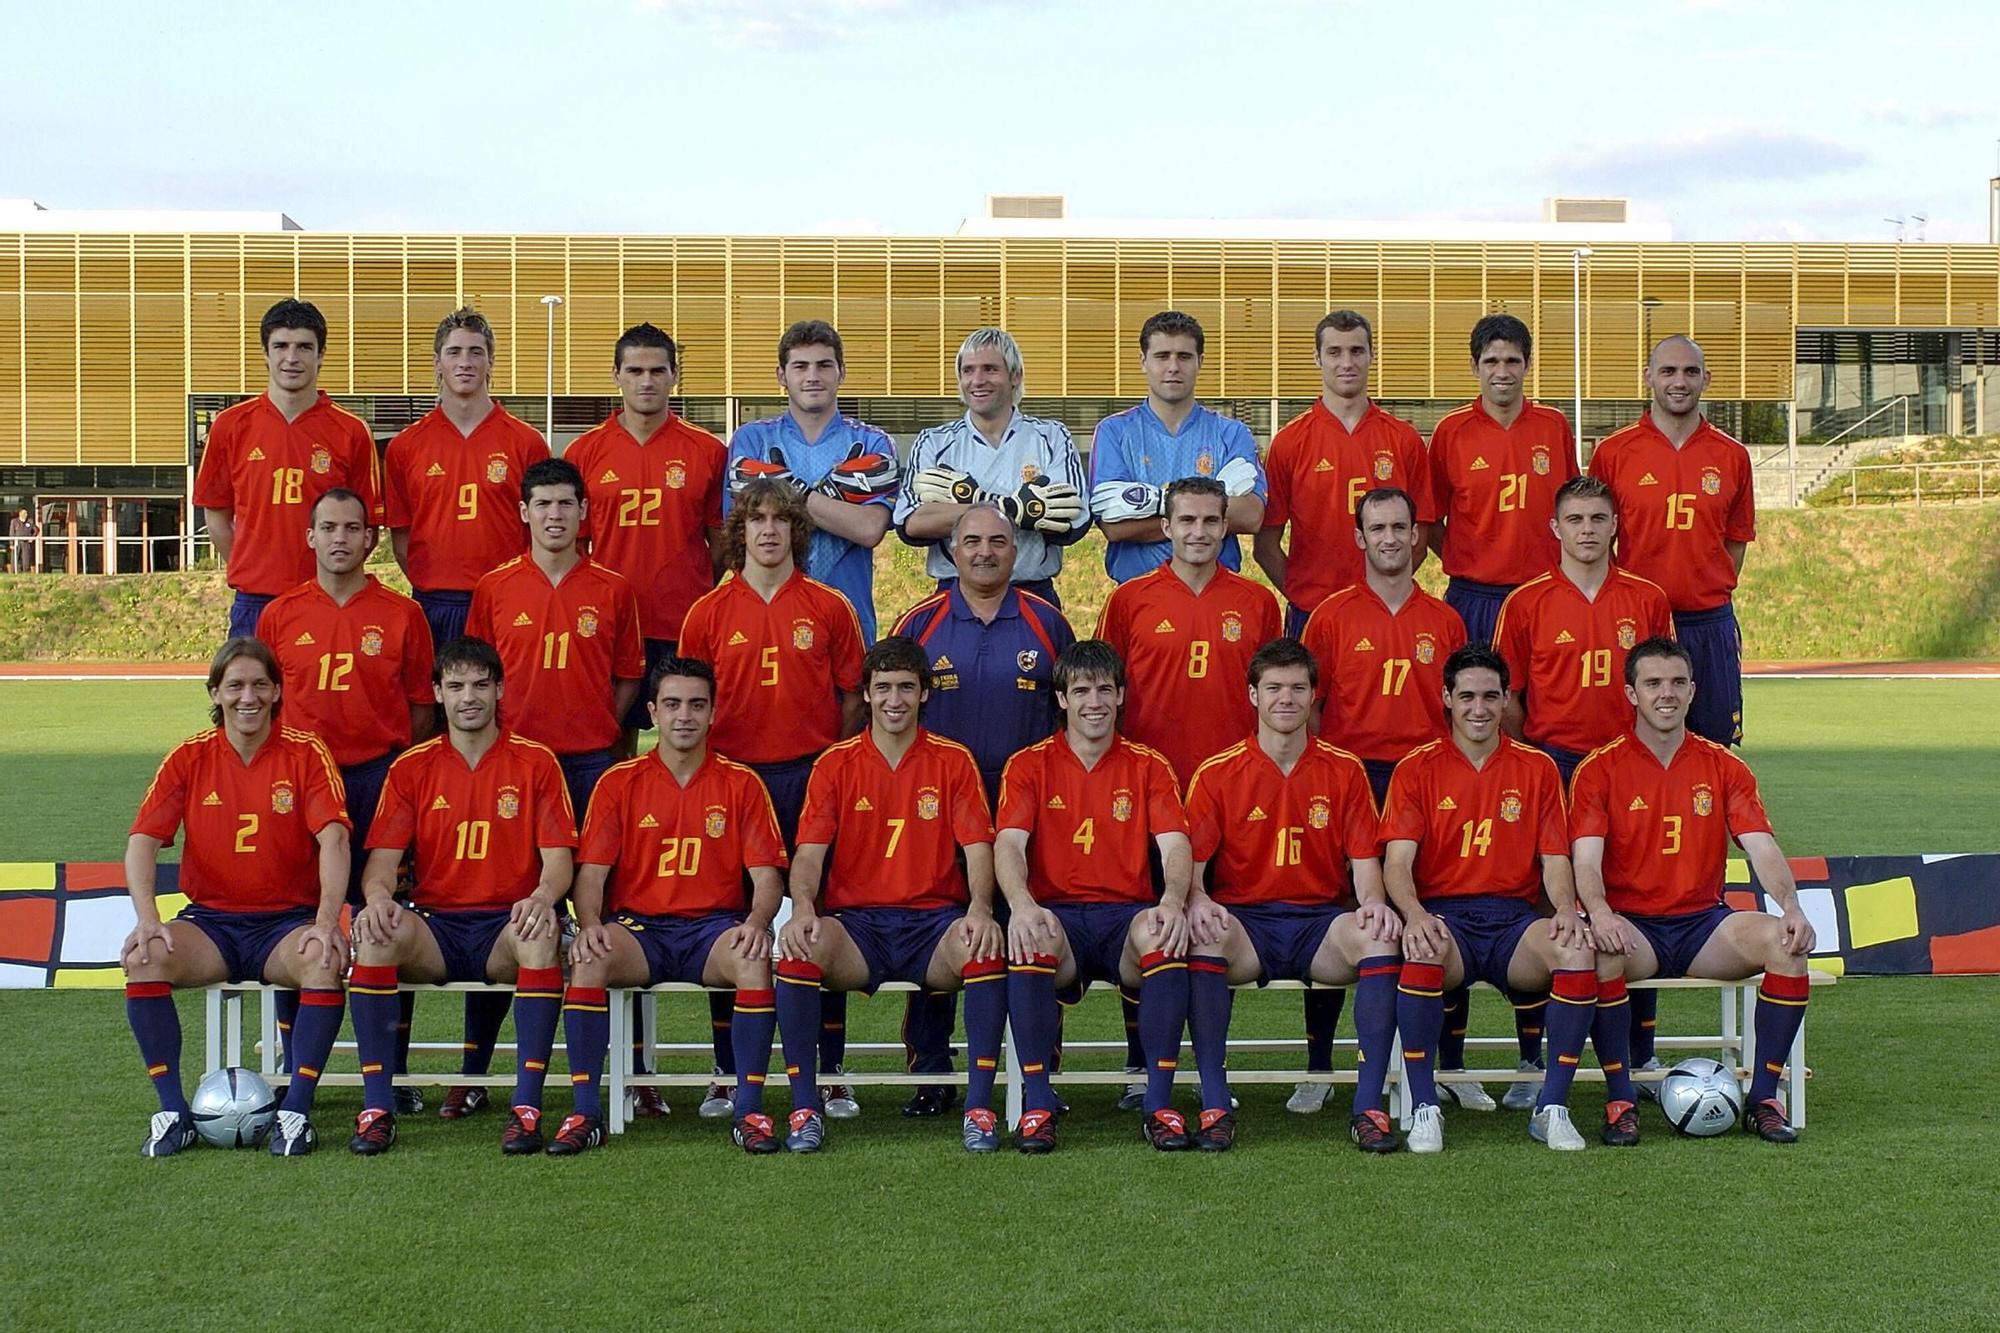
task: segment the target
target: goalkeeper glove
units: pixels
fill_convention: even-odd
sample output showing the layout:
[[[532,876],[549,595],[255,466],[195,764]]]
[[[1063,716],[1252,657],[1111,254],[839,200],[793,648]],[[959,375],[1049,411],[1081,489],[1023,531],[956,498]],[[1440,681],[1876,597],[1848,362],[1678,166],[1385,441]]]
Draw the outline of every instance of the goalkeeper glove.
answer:
[[[876,497],[893,493],[899,484],[899,473],[894,455],[869,452],[866,444],[856,443],[846,458],[826,474],[814,489],[826,497],[854,504],[863,504]]]

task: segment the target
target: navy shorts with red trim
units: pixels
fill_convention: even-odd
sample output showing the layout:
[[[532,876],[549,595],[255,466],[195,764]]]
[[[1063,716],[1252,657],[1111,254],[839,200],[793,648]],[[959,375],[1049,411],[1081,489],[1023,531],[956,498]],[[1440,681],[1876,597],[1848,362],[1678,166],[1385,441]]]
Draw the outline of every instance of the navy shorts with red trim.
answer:
[[[444,960],[447,982],[484,982],[488,980],[487,966],[495,943],[508,924],[511,914],[509,910],[444,911],[415,908],[429,930]]]
[[[1483,980],[1511,995],[1507,979],[1509,965],[1527,930],[1544,919],[1532,904],[1520,898],[1496,895],[1472,895],[1432,899],[1422,905],[1445,922],[1452,933],[1465,967],[1464,985]]]
[[[632,934],[648,961],[648,986],[668,982],[700,984],[716,939],[745,922],[745,914],[722,912],[692,917],[619,913],[612,919]]]
[[[292,931],[313,923],[316,913],[311,907],[272,912],[231,912],[191,903],[175,918],[195,926],[213,943],[223,958],[230,982],[261,982],[269,956]]]
[[[1262,968],[1259,985],[1275,980],[1307,980],[1314,957],[1332,925],[1345,909],[1333,904],[1317,905],[1277,903],[1229,905],[1227,910],[1243,930],[1257,954]]]
[[[1695,958],[1715,932],[1733,913],[1733,909],[1719,905],[1693,913],[1670,915],[1644,915],[1624,914],[1626,919],[1644,935],[1653,948],[1659,964],[1656,976],[1667,979],[1684,977]]]
[[[1058,919],[1069,942],[1080,980],[1097,980],[1119,985],[1126,944],[1133,920],[1152,904],[1132,903],[1073,902],[1048,904],[1049,909]]]
[[[852,938],[868,969],[868,979],[863,989],[871,993],[886,981],[900,981],[924,986],[931,959],[947,930],[966,914],[960,907],[944,907],[932,909],[860,908],[843,910],[832,914]]]

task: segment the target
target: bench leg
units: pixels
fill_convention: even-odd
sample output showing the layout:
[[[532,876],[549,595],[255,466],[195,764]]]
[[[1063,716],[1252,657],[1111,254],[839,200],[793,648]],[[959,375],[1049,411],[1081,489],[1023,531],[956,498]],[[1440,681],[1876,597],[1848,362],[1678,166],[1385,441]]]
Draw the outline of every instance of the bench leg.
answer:
[[[657,1069],[658,1051],[658,997],[648,990],[639,996],[641,1041],[643,1049],[643,1061],[637,1073]]]
[[[276,1012],[275,988],[267,986],[261,988],[260,1001],[260,1072],[268,1079],[279,1071],[279,1047]]]
[[[1789,1055],[1788,1084],[1788,1112],[1792,1124],[1796,1127],[1804,1125],[1806,1113],[1806,1074],[1804,1022],[1802,1018]]]
[[[1005,1108],[1006,1123],[1010,1130],[1017,1128],[1024,1108],[1024,1081],[1016,1048],[1011,1018],[1006,1024],[1003,1035],[1002,1059],[1006,1085]]]
[[[626,1123],[626,1071],[630,1061],[629,1008],[632,997],[630,990],[613,989],[608,991],[609,1045],[605,1067],[603,1096],[609,1133],[616,1135],[624,1132]]]
[[[244,995],[243,991],[231,991],[225,999],[225,1063],[229,1066],[240,1066],[242,1062],[242,1014]]]
[[[223,991],[218,987],[208,987],[204,993],[204,1034],[205,1040],[204,1075],[222,1067],[222,1031],[224,1000]]]
[[[1747,1097],[1750,1082],[1754,1077],[1758,1059],[1754,1013],[1756,986],[1746,982],[1735,987],[1741,1007],[1740,1039],[1741,1065],[1745,1072],[1741,1086],[1742,1093]]]

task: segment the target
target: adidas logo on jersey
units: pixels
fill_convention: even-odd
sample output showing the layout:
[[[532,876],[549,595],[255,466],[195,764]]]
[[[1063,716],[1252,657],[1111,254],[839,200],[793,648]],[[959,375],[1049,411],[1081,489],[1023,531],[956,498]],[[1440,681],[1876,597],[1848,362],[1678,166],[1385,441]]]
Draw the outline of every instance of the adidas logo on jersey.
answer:
[[[205,806],[219,806],[221,803],[218,793],[212,790],[207,794],[202,803]]]
[[[1361,652],[1370,651],[1374,651],[1374,646],[1369,638],[1364,637],[1354,645],[1354,651]]]
[[[295,640],[295,646],[310,646],[315,644],[316,640],[309,630],[300,634]]]
[[[1058,794],[1051,796],[1047,804],[1047,808],[1051,810],[1066,810],[1066,805],[1061,796]]]
[[[1324,473],[1334,471],[1333,467],[1329,460],[1322,458],[1316,464],[1313,470],[1316,473]]]
[[[1573,635],[1565,629],[1559,632],[1555,640],[1556,645],[1572,644],[1575,640]]]
[[[1154,632],[1157,634],[1169,634],[1175,632],[1175,628],[1170,620],[1163,618],[1156,627]]]
[[[445,475],[445,471],[439,463],[433,462],[426,471],[425,477],[441,477]]]
[[[657,828],[657,821],[650,813],[646,813],[642,818],[639,824],[640,829],[646,829]]]
[[[1447,795],[1438,804],[1436,808],[1441,812],[1448,812],[1457,810],[1456,802],[1451,796]]]
[[[532,626],[533,622],[532,618],[524,611],[519,613],[511,624],[515,627],[523,627]]]
[[[1659,484],[1656,478],[1649,471],[1642,475],[1637,484],[1641,486],[1653,486]]]
[[[1470,470],[1474,471],[1483,470],[1487,470],[1490,466],[1483,456],[1476,456],[1474,460],[1470,465]]]
[[[1252,810],[1247,817],[1247,821],[1262,821],[1268,818],[1266,814],[1260,806],[1254,806]]]
[[[445,811],[450,809],[449,802],[441,792],[435,797],[430,809],[432,811]]]
[[[620,479],[617,473],[614,470],[608,469],[599,477],[599,484],[603,485],[616,484]]]
[[[1628,807],[1628,811],[1643,811],[1649,808],[1643,797],[1635,796]]]
[[[747,643],[747,637],[740,631],[734,631],[731,635],[728,641],[728,646],[735,646]]]
[[[872,812],[873,808],[872,804],[865,796],[861,796],[856,802],[853,807],[854,812]]]
[[[939,671],[951,670],[955,667],[947,654],[942,654],[933,664],[933,669]]]
[[[264,461],[266,457],[260,447],[253,447],[246,461],[254,462],[259,461]]]

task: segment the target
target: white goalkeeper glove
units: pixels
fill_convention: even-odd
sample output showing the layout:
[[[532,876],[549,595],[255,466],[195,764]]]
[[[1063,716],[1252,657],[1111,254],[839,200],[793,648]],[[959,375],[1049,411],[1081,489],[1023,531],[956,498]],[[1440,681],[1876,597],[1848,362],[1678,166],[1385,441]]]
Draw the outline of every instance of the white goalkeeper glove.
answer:
[[[1255,463],[1248,459],[1236,458],[1225,464],[1217,473],[1215,479],[1224,486],[1228,496],[1233,497],[1253,493],[1258,479],[1258,471]]]
[[[971,504],[979,501],[982,493],[970,475],[958,469],[939,465],[919,470],[914,479],[914,493],[919,503],[944,503]]]
[[[1090,505],[1094,517],[1104,522],[1116,522],[1159,517],[1162,512],[1163,498],[1161,488],[1142,482],[1127,480],[1113,480],[1098,484],[1091,490]]]

